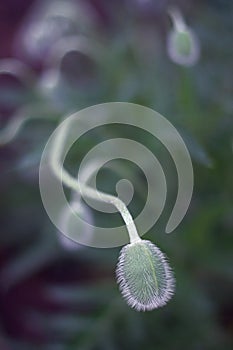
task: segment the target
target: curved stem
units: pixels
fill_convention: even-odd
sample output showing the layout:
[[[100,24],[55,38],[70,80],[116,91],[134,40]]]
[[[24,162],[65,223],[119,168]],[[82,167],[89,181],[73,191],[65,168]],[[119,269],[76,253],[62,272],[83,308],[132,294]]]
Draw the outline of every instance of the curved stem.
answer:
[[[17,112],[15,116],[12,117],[8,123],[4,128],[0,130],[0,146],[3,146],[11,142],[16,136],[24,125],[26,123],[31,120],[33,120],[38,119],[38,120],[42,119],[46,120],[57,119],[57,115],[52,111],[44,110],[40,110],[40,114],[36,115],[33,115],[34,111],[33,110],[34,106],[30,106],[25,108],[24,108]]]
[[[36,78],[35,74],[31,68],[22,62],[16,59],[12,58],[8,58],[4,59],[0,59],[0,75],[5,75],[3,74],[9,75],[15,78],[21,82],[23,84],[30,89],[32,85],[34,85]]]
[[[29,118],[26,114],[25,116],[21,116],[14,118],[1,130],[0,131],[0,146],[3,145],[4,145],[12,141],[12,140],[16,135],[19,131],[23,125]]]
[[[53,141],[52,150],[50,155],[51,165],[53,171],[57,178],[62,181],[65,185],[83,195],[92,199],[108,203],[115,206],[121,215],[126,225],[129,234],[130,242],[131,243],[141,240],[140,236],[139,236],[133,219],[124,202],[117,197],[105,193],[97,190],[83,183],[78,182],[76,178],[70,175],[63,167],[61,163],[61,157],[65,142],[66,137],[68,132],[68,122],[60,126],[55,137]]]
[[[182,32],[186,30],[187,28],[186,24],[183,18],[181,13],[178,8],[174,7],[170,7],[168,11],[169,16],[170,15],[172,23],[176,31]]]

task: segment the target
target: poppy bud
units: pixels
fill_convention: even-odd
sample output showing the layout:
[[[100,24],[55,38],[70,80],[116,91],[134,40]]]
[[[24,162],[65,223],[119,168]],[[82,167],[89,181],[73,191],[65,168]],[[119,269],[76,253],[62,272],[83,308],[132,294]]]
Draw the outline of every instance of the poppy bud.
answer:
[[[122,294],[129,306],[139,311],[153,310],[154,309],[165,305],[172,296],[174,292],[175,282],[172,271],[168,264],[167,260],[163,253],[154,244],[147,240],[140,240],[136,242],[126,245],[121,251],[116,271],[117,281]]]

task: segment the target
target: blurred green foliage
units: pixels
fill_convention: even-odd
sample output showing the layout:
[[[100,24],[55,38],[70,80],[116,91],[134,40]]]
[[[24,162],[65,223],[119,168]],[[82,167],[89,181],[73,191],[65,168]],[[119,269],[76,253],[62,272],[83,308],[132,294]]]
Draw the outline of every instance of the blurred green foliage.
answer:
[[[83,34],[93,50],[91,55],[73,51],[62,56],[58,70],[59,76],[49,88],[45,83],[45,75],[50,72],[46,60],[46,54],[42,59],[42,68],[29,92],[27,88],[0,84],[0,102],[15,108],[30,107],[30,116],[44,115],[43,120],[36,119],[28,122],[20,131],[14,141],[0,149],[1,161],[0,182],[1,198],[0,207],[1,233],[0,237],[1,257],[0,285],[1,291],[1,349],[29,350],[42,348],[46,350],[94,350],[135,349],[178,350],[182,349],[199,350],[229,350],[233,348],[233,276],[232,272],[233,224],[232,178],[233,170],[232,156],[233,134],[232,38],[233,28],[232,14],[233,5],[231,1],[200,1],[180,2],[185,18],[200,40],[201,50],[200,60],[195,66],[188,68],[177,65],[170,60],[166,51],[166,36],[170,28],[166,1],[126,1],[98,3],[97,8],[105,14],[105,22],[97,21],[77,29],[76,35]],[[101,250],[83,247],[70,250],[63,246],[55,229],[46,215],[41,202],[38,184],[38,169],[41,153],[50,134],[63,116],[93,104],[112,101],[127,101],[151,107],[169,119],[181,133],[189,149],[193,161],[195,181],[193,200],[184,221],[171,235],[164,235],[165,224],[175,199],[176,177],[175,169],[166,151],[142,132],[101,128],[85,138],[81,147],[72,150],[67,163],[71,171],[75,170],[85,152],[100,141],[112,137],[131,137],[152,149],[166,168],[169,193],[164,213],[156,225],[145,237],[151,239],[169,256],[176,275],[177,285],[175,296],[166,307],[151,312],[141,313],[131,310],[121,298],[114,280],[114,271],[119,249]],[[124,176],[136,183],[139,190],[129,207],[135,216],[144,203],[147,190],[145,180],[139,170],[118,161],[115,165],[116,173],[104,172],[98,178],[100,188],[114,193],[116,180]],[[109,226],[120,223],[118,215],[95,214],[96,221]]]

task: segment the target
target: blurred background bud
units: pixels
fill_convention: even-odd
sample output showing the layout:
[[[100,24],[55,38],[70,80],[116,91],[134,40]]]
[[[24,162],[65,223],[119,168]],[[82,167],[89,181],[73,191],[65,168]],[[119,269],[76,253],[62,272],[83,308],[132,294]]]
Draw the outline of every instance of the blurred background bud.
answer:
[[[176,63],[182,65],[187,66],[191,66],[197,63],[200,56],[200,46],[199,41],[195,33],[185,23],[181,13],[178,9],[174,8],[168,10],[172,21],[173,27],[169,33],[167,39],[167,48],[168,54],[171,60]]]

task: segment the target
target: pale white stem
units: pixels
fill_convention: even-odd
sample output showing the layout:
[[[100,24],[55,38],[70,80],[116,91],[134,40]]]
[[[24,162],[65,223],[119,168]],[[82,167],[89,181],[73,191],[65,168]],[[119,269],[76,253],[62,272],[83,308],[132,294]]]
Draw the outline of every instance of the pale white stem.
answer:
[[[169,14],[173,25],[176,31],[182,32],[187,30],[187,26],[185,22],[181,13],[178,8],[174,7],[170,7],[168,11],[168,15]]]
[[[59,128],[55,137],[53,143],[50,156],[51,166],[53,171],[57,178],[63,182],[66,186],[91,199],[108,203],[115,206],[121,215],[126,225],[131,243],[133,243],[141,240],[140,236],[139,236],[133,219],[124,202],[117,197],[105,193],[97,190],[83,183],[78,182],[76,178],[70,175],[63,167],[61,163],[61,157],[65,142],[68,131],[69,124],[66,122]]]
[[[46,110],[40,110],[40,114],[36,115],[34,115],[35,111],[34,113],[35,106],[29,106],[25,108],[23,108],[12,117],[8,123],[4,128],[0,130],[0,146],[3,146],[11,142],[16,136],[24,125],[25,124],[29,121],[37,119],[40,120],[40,119],[47,120],[56,119],[57,117],[58,116],[54,115],[54,111]]]
[[[7,58],[5,59],[1,59],[0,62],[0,74],[3,75],[5,74],[14,77],[22,83],[26,87],[31,88],[35,81],[35,75],[33,71],[27,65],[20,61],[16,59],[12,58]]]
[[[8,123],[4,129],[0,130],[0,146],[3,145],[4,145],[12,141],[23,125],[29,118],[26,114],[25,116],[21,116],[14,118]]]

